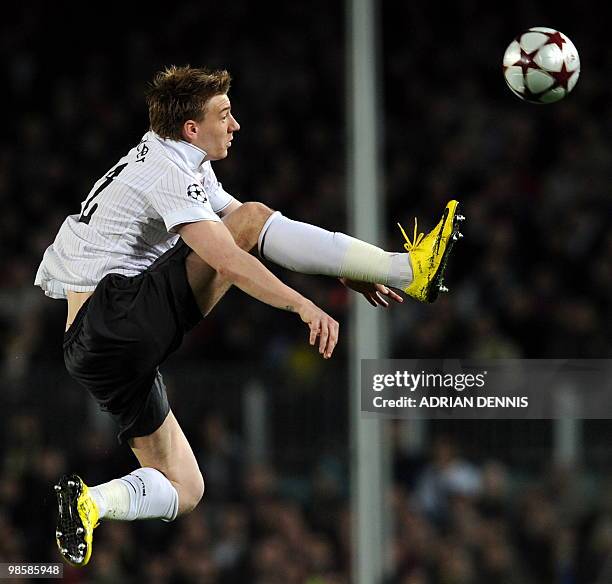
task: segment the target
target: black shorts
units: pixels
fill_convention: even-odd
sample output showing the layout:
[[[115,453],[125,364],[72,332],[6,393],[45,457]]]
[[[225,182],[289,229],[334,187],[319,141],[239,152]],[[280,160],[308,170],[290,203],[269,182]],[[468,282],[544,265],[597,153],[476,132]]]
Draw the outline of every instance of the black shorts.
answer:
[[[73,323],[64,336],[63,348],[65,364],[71,376],[90,392],[103,410],[108,411],[119,425],[118,442],[122,443],[129,438],[149,435],[160,427],[170,410],[165,387],[158,366],[181,345],[184,334],[203,319],[186,277],[185,258],[192,250],[180,239],[175,246],[163,255],[149,268],[138,276],[130,277],[110,273],[100,281],[92,295],[80,309]]]

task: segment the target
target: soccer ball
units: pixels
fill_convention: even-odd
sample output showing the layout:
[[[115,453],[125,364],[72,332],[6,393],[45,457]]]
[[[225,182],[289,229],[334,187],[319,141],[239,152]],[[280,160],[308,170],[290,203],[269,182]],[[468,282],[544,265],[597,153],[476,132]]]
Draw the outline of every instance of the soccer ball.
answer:
[[[558,101],[565,97],[575,86],[580,73],[580,62],[577,49],[567,36],[551,28],[533,27],[524,32],[512,41],[504,54],[503,65],[505,80],[514,94],[528,102],[544,104]]]

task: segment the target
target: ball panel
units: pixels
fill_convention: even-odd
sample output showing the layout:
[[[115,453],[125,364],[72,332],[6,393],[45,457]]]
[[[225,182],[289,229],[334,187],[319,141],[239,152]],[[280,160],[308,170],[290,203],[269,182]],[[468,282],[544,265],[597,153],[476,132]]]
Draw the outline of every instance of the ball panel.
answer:
[[[557,72],[561,70],[564,61],[561,49],[556,44],[547,44],[538,50],[534,58],[534,62],[541,68],[545,70]]]
[[[520,46],[518,41],[514,40],[508,47],[504,55],[503,61],[503,65],[506,67],[513,65],[520,59]]]
[[[573,89],[577,82],[579,77],[579,71],[575,71],[572,75],[568,81],[567,90],[568,93],[573,90]]]
[[[526,86],[533,94],[538,94],[552,87],[555,81],[553,77],[544,71],[536,69],[532,69],[527,72],[526,79]]]
[[[562,99],[566,95],[566,91],[561,87],[556,87],[546,92],[539,96],[539,102],[547,104],[556,102]]]
[[[564,61],[566,65],[567,71],[575,71],[580,69],[580,61],[577,49],[572,42],[567,39],[567,42],[564,44],[562,52]]]
[[[523,93],[525,89],[525,85],[521,67],[514,66],[508,67],[505,71],[505,78],[508,85],[512,90],[519,93]]]
[[[546,35],[538,32],[532,32],[528,32],[523,34],[520,38],[520,45],[527,53],[531,53],[535,51],[541,47],[547,42],[548,38]]]

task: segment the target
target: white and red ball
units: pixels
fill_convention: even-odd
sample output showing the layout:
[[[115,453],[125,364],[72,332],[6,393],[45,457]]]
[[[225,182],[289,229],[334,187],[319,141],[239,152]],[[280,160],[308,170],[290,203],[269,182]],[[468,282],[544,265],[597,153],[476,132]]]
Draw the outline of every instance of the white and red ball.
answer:
[[[568,37],[554,29],[542,27],[533,27],[524,32],[512,41],[504,54],[503,65],[505,80],[514,94],[528,102],[545,104],[558,101],[565,97],[575,86],[580,73],[580,62],[577,49]]]

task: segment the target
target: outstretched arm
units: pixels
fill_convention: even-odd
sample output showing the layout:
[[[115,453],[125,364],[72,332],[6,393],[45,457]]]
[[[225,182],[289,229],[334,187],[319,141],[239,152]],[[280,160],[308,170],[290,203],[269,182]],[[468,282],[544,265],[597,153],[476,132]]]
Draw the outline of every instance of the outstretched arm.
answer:
[[[275,277],[265,266],[254,257],[238,247],[228,229],[222,222],[199,221],[182,225],[177,231],[191,249],[220,275],[251,296],[271,306],[297,313],[310,329],[309,344],[314,345],[319,337],[319,352],[326,358],[331,357],[338,339],[338,323],[310,301]]]

